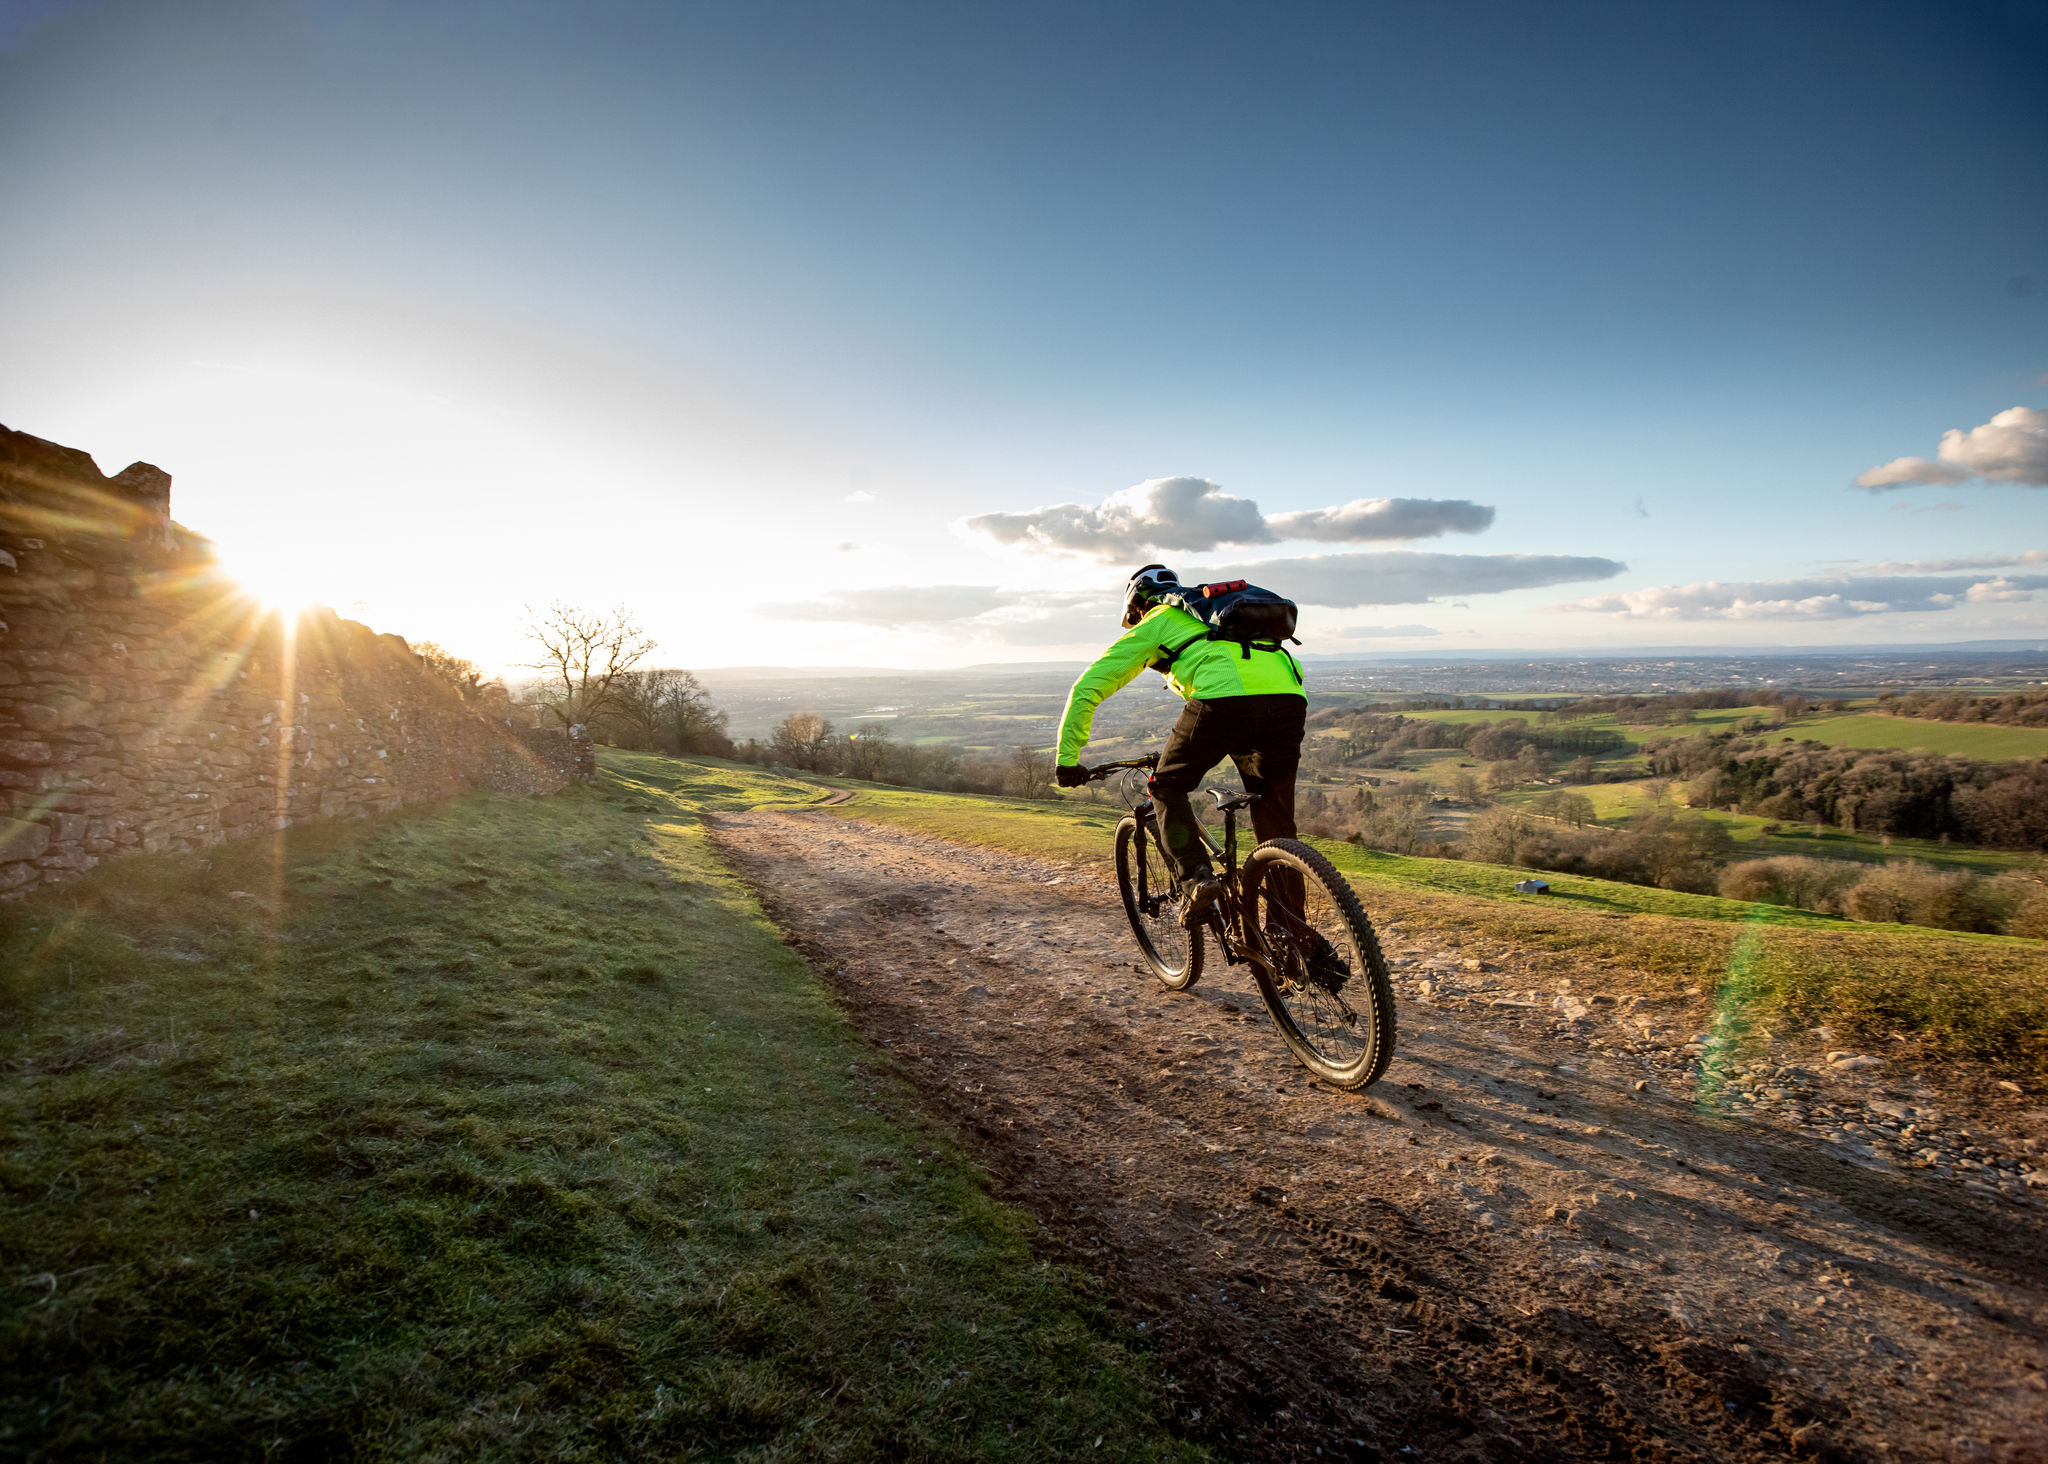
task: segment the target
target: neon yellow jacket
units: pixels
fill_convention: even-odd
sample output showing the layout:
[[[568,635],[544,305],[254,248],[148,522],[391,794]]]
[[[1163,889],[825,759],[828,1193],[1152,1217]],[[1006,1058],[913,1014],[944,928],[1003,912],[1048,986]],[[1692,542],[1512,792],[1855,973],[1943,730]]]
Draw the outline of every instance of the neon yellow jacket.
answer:
[[[1074,765],[1089,738],[1096,707],[1165,655],[1164,651],[1193,640],[1166,676],[1169,686],[1185,698],[1208,700],[1238,696],[1285,693],[1305,696],[1299,664],[1285,651],[1252,650],[1247,659],[1241,646],[1231,642],[1202,639],[1207,628],[1202,621],[1175,606],[1161,604],[1148,612],[1137,625],[1118,638],[1073,685],[1062,717],[1056,761],[1062,765]]]

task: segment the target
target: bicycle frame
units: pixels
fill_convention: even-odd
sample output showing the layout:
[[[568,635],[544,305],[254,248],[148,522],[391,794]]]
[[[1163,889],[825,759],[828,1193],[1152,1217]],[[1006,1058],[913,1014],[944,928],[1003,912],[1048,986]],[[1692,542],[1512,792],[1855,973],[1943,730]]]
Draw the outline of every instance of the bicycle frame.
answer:
[[[1208,913],[1208,926],[1216,935],[1228,966],[1249,962],[1272,974],[1272,963],[1253,924],[1238,862],[1237,807],[1225,807],[1224,839],[1220,847],[1206,826],[1197,822],[1198,833],[1211,852],[1221,860],[1224,896]],[[1136,860],[1141,908],[1152,917],[1172,898],[1170,889],[1153,895],[1146,887],[1147,862],[1143,859],[1143,841],[1149,838],[1157,842],[1162,851],[1167,848],[1159,827],[1157,805],[1147,796],[1131,810],[1138,823],[1139,856]]]
[[[1224,814],[1224,840],[1220,847],[1201,820],[1196,821],[1197,832],[1212,854],[1222,859],[1224,895],[1208,913],[1208,926],[1214,933],[1228,965],[1252,963],[1274,979],[1278,977],[1264,942],[1251,920],[1239,866],[1237,816],[1243,804],[1215,793]],[[1160,829],[1157,805],[1146,795],[1130,808],[1137,823],[1137,880],[1140,909],[1149,917],[1156,917],[1173,896],[1170,889],[1154,892],[1148,888],[1148,867],[1143,855],[1144,841],[1151,838],[1163,852],[1167,846]],[[1159,758],[1155,755],[1100,765],[1092,771],[1099,778],[1117,771],[1155,770]]]

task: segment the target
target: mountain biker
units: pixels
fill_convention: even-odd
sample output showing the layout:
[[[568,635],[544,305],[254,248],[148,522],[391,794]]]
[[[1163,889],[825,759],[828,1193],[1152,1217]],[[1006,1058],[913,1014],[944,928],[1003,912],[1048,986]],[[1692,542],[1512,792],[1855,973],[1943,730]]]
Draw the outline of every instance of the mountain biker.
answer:
[[[1232,759],[1253,802],[1249,811],[1257,840],[1295,837],[1295,786],[1304,731],[1306,701],[1300,666],[1284,649],[1245,649],[1232,642],[1208,639],[1203,621],[1160,598],[1163,592],[1181,588],[1174,571],[1152,563],[1134,572],[1125,585],[1124,633],[1075,681],[1061,719],[1055,781],[1064,788],[1087,782],[1077,758],[1087,743],[1096,707],[1152,665],[1186,701],[1147,786],[1161,814],[1166,855],[1181,885],[1183,925],[1193,926],[1222,893],[1189,799],[1202,779],[1226,755]],[[1187,649],[1165,666],[1170,651],[1185,644]]]

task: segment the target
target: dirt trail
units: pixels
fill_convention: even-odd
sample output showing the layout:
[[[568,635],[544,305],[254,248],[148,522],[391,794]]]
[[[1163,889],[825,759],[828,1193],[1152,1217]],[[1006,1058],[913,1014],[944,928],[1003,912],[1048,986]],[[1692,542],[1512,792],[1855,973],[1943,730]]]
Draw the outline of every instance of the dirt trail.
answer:
[[[719,845],[855,1012],[1022,1205],[1157,1338],[1184,1425],[1228,1457],[1303,1459],[2048,1459],[2048,1302],[2041,1208],[1874,1160],[1755,1118],[1726,1116],[1637,1085],[1646,1069],[1551,1035],[1544,1012],[1511,1006],[1455,1010],[1416,999],[1418,979],[1401,980],[1400,1049],[1390,1075],[1368,1095],[1341,1095],[1312,1082],[1283,1049],[1243,968],[1212,970],[1194,990],[1170,994],[1139,969],[1113,886],[1100,875],[818,813],[719,816]],[[1467,955],[1392,936],[1414,975]]]

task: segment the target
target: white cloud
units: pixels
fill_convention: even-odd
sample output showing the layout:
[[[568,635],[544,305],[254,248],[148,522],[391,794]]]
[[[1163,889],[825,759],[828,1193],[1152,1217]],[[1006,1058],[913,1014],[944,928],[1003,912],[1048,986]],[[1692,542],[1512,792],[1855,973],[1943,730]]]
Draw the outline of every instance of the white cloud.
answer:
[[[1342,506],[1272,515],[1265,522],[1276,540],[1298,539],[1327,542],[1384,542],[1432,538],[1448,532],[1478,533],[1493,524],[1495,508],[1463,500],[1437,500],[1402,498],[1358,499]]]
[[[866,490],[857,490],[846,495],[842,501],[851,504],[867,504],[876,501],[876,497],[873,493]]]
[[[1962,603],[2026,601],[2048,584],[2048,575],[1974,577],[1848,575],[1831,578],[1735,583],[1706,582],[1679,586],[1663,586],[1580,600],[1552,608],[1609,614],[1636,620],[1812,620],[1845,619],[1877,614],[1943,611]]]
[[[1971,603],[2024,602],[2033,598],[2031,589],[2003,576],[1970,586],[1964,597]],[[2041,581],[2042,577],[2026,577],[2032,581]]]
[[[1152,479],[1110,495],[1098,508],[1065,503],[1016,513],[991,513],[968,518],[966,527],[1004,544],[1019,544],[1044,551],[1088,553],[1104,559],[1131,558],[1148,549],[1200,551],[1231,543],[1263,542],[1271,538],[1256,502],[1224,493],[1215,483],[1198,477]]]
[[[1876,492],[1918,485],[1953,484],[1968,481],[1973,475],[1954,466],[1935,462],[1924,457],[1900,457],[1866,471],[1855,479],[1855,485]]]
[[[1387,626],[1366,625],[1346,628],[1335,633],[1338,639],[1380,639],[1434,637],[1441,633],[1434,628],[1418,624]]]
[[[968,517],[963,527],[1006,545],[1019,545],[1043,552],[1087,554],[1109,561],[1138,558],[1150,552],[1202,552],[1228,545],[1274,543],[1290,538],[1332,542],[1377,542],[1431,537],[1448,532],[1480,532],[1493,521],[1493,508],[1462,500],[1362,499],[1341,506],[1265,516],[1255,501],[1228,494],[1211,480],[1195,477],[1150,479],[1109,496],[1098,506],[1056,504],[1015,513],[999,512]]]
[[[1625,571],[1627,565],[1610,559],[1585,556],[1512,554],[1468,555],[1403,551],[1362,551],[1246,564],[1184,576],[1189,581],[1244,577],[1301,603],[1340,608],[1417,604],[1452,596],[1495,593],[1612,577]]]
[[[1855,480],[1858,486],[1878,492],[1920,484],[1953,484],[1976,480],[2048,487],[2048,410],[2015,406],[1993,416],[1990,421],[1968,430],[1951,429],[1943,434],[1935,460],[1906,456],[1867,470]]]

